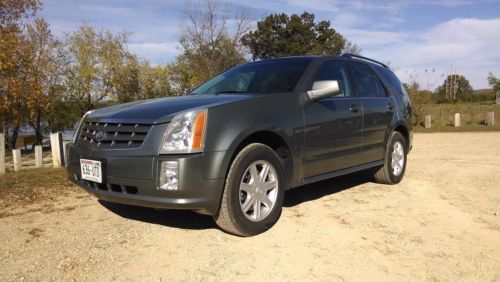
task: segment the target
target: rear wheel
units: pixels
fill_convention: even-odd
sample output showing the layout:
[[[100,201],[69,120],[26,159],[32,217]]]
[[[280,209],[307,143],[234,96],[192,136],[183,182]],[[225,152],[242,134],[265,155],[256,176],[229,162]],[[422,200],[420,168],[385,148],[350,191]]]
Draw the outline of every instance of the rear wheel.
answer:
[[[283,176],[283,167],[277,154],[269,147],[263,144],[258,143],[254,143],[247,146],[240,151],[232,163],[227,177],[219,212],[214,218],[218,226],[230,233],[241,236],[251,236],[264,232],[275,224],[280,217],[283,201],[285,182]]]
[[[407,155],[407,146],[406,141],[404,137],[401,133],[397,132],[393,132],[390,137],[386,151],[386,154],[384,162],[384,166],[377,171],[374,176],[376,182],[383,184],[395,184],[399,183],[402,179],[404,175],[406,167]]]

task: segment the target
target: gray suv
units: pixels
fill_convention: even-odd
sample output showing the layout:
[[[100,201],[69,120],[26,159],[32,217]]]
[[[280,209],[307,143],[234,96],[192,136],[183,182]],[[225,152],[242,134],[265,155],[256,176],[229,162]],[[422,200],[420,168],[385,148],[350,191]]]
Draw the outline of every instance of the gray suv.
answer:
[[[73,142],[68,146],[68,164],[69,176],[72,181],[104,201],[164,209],[189,209],[212,216],[223,231],[242,236],[250,236],[266,231],[280,218],[285,190],[363,169],[372,174],[378,183],[395,184],[401,181],[405,172],[407,154],[411,148],[412,136],[411,103],[399,80],[387,66],[371,59],[350,54],[339,56],[305,56],[264,60],[235,67],[220,74],[183,96],[134,102],[90,111],[82,118]]]

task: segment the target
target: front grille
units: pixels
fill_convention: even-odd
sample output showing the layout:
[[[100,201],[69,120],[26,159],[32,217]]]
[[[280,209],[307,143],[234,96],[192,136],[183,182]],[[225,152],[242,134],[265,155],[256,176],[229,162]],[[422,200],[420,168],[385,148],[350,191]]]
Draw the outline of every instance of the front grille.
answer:
[[[82,128],[80,132],[79,139],[80,144],[83,144],[90,147],[102,149],[130,149],[139,148],[144,141],[152,125],[128,123],[110,123],[85,121],[82,125]]]

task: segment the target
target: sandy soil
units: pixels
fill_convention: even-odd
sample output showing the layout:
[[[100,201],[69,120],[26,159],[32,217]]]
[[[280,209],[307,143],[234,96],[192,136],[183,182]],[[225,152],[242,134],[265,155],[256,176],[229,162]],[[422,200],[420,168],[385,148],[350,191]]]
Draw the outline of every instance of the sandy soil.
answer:
[[[0,201],[0,280],[149,280],[158,281],[181,280],[208,281],[231,280],[322,280],[326,281],[379,280],[500,281],[500,133],[416,134],[405,180],[397,186],[385,186],[372,183],[362,174],[339,178],[292,190],[286,194],[284,211],[279,221],[270,231],[252,238],[241,238],[225,234],[217,228],[209,217],[185,211],[157,211],[145,208],[123,206],[100,202],[64,181],[60,186],[66,193],[57,197],[41,197],[37,200],[12,204],[16,200]]]

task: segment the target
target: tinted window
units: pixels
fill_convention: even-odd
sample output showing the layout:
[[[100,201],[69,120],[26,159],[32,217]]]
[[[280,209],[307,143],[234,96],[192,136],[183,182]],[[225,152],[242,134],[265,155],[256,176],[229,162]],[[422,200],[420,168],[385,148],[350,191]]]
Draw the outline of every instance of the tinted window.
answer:
[[[383,87],[380,81],[375,77],[373,73],[367,65],[358,63],[352,63],[353,71],[359,96],[364,97],[383,97],[387,96]]]
[[[400,95],[405,95],[405,90],[397,76],[390,70],[386,68],[378,67],[376,69],[379,76],[384,82],[387,85],[392,88],[394,92]]]
[[[338,61],[328,61],[324,62],[316,74],[313,82],[319,81],[332,80],[337,80],[339,84],[341,92],[338,96],[352,96],[352,93],[347,73],[347,68],[344,62]]]
[[[293,91],[297,83],[310,63],[312,59],[303,58],[305,59],[283,60],[271,61],[249,64],[231,69],[211,79],[194,90],[191,94],[197,95],[202,94],[229,93],[271,93],[288,92]]]

